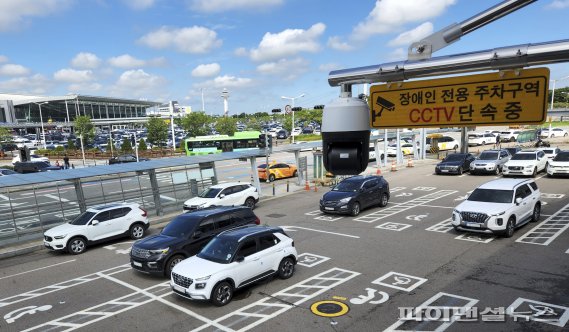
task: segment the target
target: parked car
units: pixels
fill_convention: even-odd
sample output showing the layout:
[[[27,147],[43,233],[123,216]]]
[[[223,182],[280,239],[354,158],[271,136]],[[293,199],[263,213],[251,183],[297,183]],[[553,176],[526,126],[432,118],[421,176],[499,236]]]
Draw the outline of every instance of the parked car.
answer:
[[[306,127],[302,129],[302,134],[313,134],[313,128],[311,127]]]
[[[373,143],[371,143],[369,147],[369,161],[371,161],[376,160],[376,156],[375,147]],[[385,152],[381,149],[378,150],[380,156],[380,160],[384,160],[385,156]]]
[[[494,134],[490,133],[469,133],[468,136],[468,145],[471,146],[477,146],[489,144],[495,144],[496,142],[496,137]]]
[[[559,151],[553,159],[549,160],[547,170],[547,176],[549,177],[561,175],[569,175],[569,151]]]
[[[44,172],[62,170],[61,166],[52,166],[50,163],[41,161],[37,161],[33,162],[16,162],[14,166],[14,171],[18,173],[27,173]]]
[[[546,138],[563,137],[567,137],[569,134],[567,131],[561,128],[552,128],[550,133],[549,128],[543,128],[541,131],[540,136]]]
[[[546,170],[548,160],[543,151],[537,150],[530,150],[526,151],[521,151],[512,156],[510,160],[504,164],[502,171],[502,175],[505,177],[509,176],[522,175],[531,176],[535,177],[537,173],[541,172]]]
[[[455,230],[502,235],[506,237],[511,237],[516,229],[531,221],[535,222],[539,220],[541,210],[540,191],[535,181],[528,179],[498,179],[485,183],[477,188],[461,203],[453,210],[451,222]]]
[[[90,208],[68,223],[51,228],[44,233],[44,244],[46,248],[53,250],[65,250],[74,255],[83,253],[89,244],[90,245],[116,238],[127,236],[134,240],[142,238],[149,226],[149,222],[147,216],[147,212],[136,203],[120,203],[97,206]]]
[[[223,306],[231,302],[235,290],[271,276],[275,275],[282,279],[287,279],[293,276],[298,255],[292,238],[288,237],[281,228],[265,226],[250,226],[227,231],[216,236],[195,256],[185,260],[175,266],[171,274],[170,285],[175,294],[194,300],[210,300],[215,306]]]
[[[413,144],[409,142],[404,141],[400,141],[400,148],[403,155],[408,155],[413,154],[414,148]],[[397,152],[397,145],[396,143],[388,144],[387,155],[392,157],[396,156]]]
[[[40,156],[36,154],[30,154],[30,160],[27,161],[36,162],[45,162],[49,163],[49,158],[47,157]],[[12,164],[15,165],[16,163],[21,161],[19,152],[13,157],[12,162]]]
[[[272,182],[277,179],[285,178],[290,177],[297,177],[297,168],[295,165],[291,164],[273,162],[269,164],[268,171],[267,168],[267,164],[261,164],[257,167],[259,179],[267,181]]]
[[[548,159],[552,159],[561,151],[560,148],[556,147],[542,147],[537,149],[543,151],[545,155]]]
[[[325,193],[320,201],[320,211],[327,213],[349,214],[356,216],[364,209],[376,205],[384,208],[388,203],[390,196],[389,183],[381,176],[360,176],[347,177],[335,186],[329,192]]]
[[[130,254],[130,262],[133,269],[141,272],[169,276],[174,266],[183,260],[196,254],[216,235],[224,231],[237,227],[247,225],[259,225],[261,220],[247,207],[213,207],[179,215],[169,222],[159,234],[150,236],[133,244]]]
[[[18,174],[18,173],[12,170],[8,169],[0,168],[0,177],[5,176],[6,176],[14,174]]]
[[[293,129],[291,133],[291,136],[297,136],[301,134],[302,132],[302,128],[298,127],[297,127]]]
[[[137,162],[137,159],[135,155],[122,155],[114,157],[113,157],[109,159],[109,165],[115,164],[128,163],[133,162]],[[140,158],[139,156],[138,161],[147,161],[150,159],[144,158]]]
[[[438,143],[437,143],[439,150],[458,150],[460,147],[460,142],[453,138],[454,137],[447,136],[443,136],[438,138]],[[431,146],[431,138],[427,136],[426,141],[426,147],[427,151],[430,150]]]
[[[470,170],[470,163],[476,159],[472,154],[468,153],[453,153],[448,155],[439,163],[435,167],[435,172],[437,175],[444,174],[456,174],[460,175],[464,172]]]
[[[511,156],[508,151],[504,149],[498,150],[487,150],[482,152],[478,157],[478,158],[471,162],[470,167],[470,174],[473,175],[483,173],[499,174],[502,170],[505,163],[510,160]]]
[[[289,136],[287,131],[283,129],[279,130],[276,134],[276,138],[279,139],[285,139],[289,137],[287,136]]]
[[[500,140],[503,142],[514,142],[516,141],[518,136],[522,131],[520,130],[506,130],[501,132],[500,133]]]
[[[244,205],[254,210],[256,204],[259,200],[259,195],[256,187],[246,183],[224,183],[222,184],[214,185],[206,189],[196,197],[191,198],[185,201],[184,204],[183,209],[187,211],[192,211],[214,206],[227,206]]]

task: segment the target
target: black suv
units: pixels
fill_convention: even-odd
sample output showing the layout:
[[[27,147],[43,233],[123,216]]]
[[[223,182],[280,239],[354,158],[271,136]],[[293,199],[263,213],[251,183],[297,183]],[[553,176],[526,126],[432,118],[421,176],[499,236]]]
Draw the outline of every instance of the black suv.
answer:
[[[386,206],[390,197],[389,184],[382,176],[353,176],[342,181],[332,188],[331,192],[325,193],[320,202],[320,210],[325,213],[346,213],[356,217],[362,209],[375,205],[382,207]]]
[[[134,243],[130,253],[130,263],[135,270],[147,273],[164,275],[169,277],[174,266],[183,260],[198,253],[213,237],[222,232],[236,227],[253,224],[259,225],[261,220],[247,207],[213,207],[186,213],[179,215],[166,225],[160,234],[151,236]]]
[[[456,174],[461,175],[465,171],[469,171],[471,162],[476,159],[472,154],[468,153],[453,153],[447,155],[442,161],[435,166],[435,172],[437,175],[444,174]]]
[[[59,166],[53,166],[47,162],[41,161],[37,161],[31,162],[16,162],[14,165],[14,171],[18,173],[27,173],[42,172],[53,171],[63,169]]]
[[[122,155],[120,156],[114,157],[110,159],[109,160],[109,165],[115,164],[128,163],[133,162],[137,162],[137,159],[135,155]],[[138,161],[147,161],[150,159],[144,158],[140,158],[139,156]]]

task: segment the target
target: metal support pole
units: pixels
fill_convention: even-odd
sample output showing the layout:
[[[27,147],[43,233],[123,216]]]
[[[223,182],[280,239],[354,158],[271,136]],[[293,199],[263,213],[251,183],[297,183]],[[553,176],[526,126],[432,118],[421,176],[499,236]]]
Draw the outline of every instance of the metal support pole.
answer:
[[[300,152],[299,150],[295,150],[294,152],[295,158],[295,163],[297,167],[299,170],[297,173],[298,177],[297,178],[297,185],[299,185],[299,187],[304,180],[302,173],[303,173],[299,168],[299,164]]]
[[[381,153],[380,155],[378,141],[377,139],[375,140],[374,141],[374,148],[376,159],[376,166],[378,170],[381,166],[382,161],[381,158]],[[384,153],[385,155],[385,152]]]
[[[387,156],[388,138],[388,134],[387,129],[384,129],[384,152],[385,156],[384,161],[384,167],[387,167]]]
[[[400,131],[398,127],[396,130],[396,164],[401,164],[403,161],[401,148],[400,141]]]
[[[252,174],[254,182],[254,186],[256,187],[260,197],[261,195],[261,188],[258,173],[256,163],[256,157],[250,157],[250,162]]]
[[[460,152],[463,153],[468,153],[468,142],[467,127],[462,127],[461,130],[461,139],[460,144],[461,142]]]
[[[163,215],[163,212],[161,204],[160,192],[155,170],[156,169],[150,169],[148,172],[154,201],[156,210],[156,215],[159,216]]]
[[[80,212],[82,213],[86,211],[87,208],[84,194],[81,182],[81,179],[72,179],[75,189],[75,191]]]

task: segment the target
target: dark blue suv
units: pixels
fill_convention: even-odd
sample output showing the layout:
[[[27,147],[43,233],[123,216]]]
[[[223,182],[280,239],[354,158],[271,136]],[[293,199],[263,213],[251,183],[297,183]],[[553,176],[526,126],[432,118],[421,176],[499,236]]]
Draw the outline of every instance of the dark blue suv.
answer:
[[[364,209],[376,205],[382,207],[386,206],[390,197],[389,184],[382,176],[353,176],[342,181],[332,188],[331,192],[325,193],[320,202],[320,210],[325,213],[348,214],[356,216]]]

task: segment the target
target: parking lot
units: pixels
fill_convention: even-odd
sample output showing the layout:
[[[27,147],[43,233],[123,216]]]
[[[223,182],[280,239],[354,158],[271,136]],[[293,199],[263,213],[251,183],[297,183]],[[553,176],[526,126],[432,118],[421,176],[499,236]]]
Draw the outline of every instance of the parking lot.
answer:
[[[140,274],[130,268],[128,254],[132,242],[124,240],[96,246],[79,256],[41,251],[0,261],[0,331],[116,331],[121,330],[168,331],[379,331],[383,330],[462,331],[482,331],[525,330],[560,331],[567,327],[569,316],[569,199],[569,179],[550,179],[539,173],[536,181],[542,193],[543,209],[539,222],[528,224],[517,230],[512,239],[455,232],[450,224],[451,211],[477,186],[496,176],[433,176],[433,161],[383,174],[391,185],[391,198],[387,207],[364,210],[358,217],[325,215],[318,211],[318,201],[327,188],[301,192],[260,202],[255,212],[264,224],[283,227],[294,240],[300,256],[295,275],[287,280],[274,279],[261,282],[237,292],[233,301],[224,307],[214,307],[210,303],[190,301],[173,294],[166,279]]]

